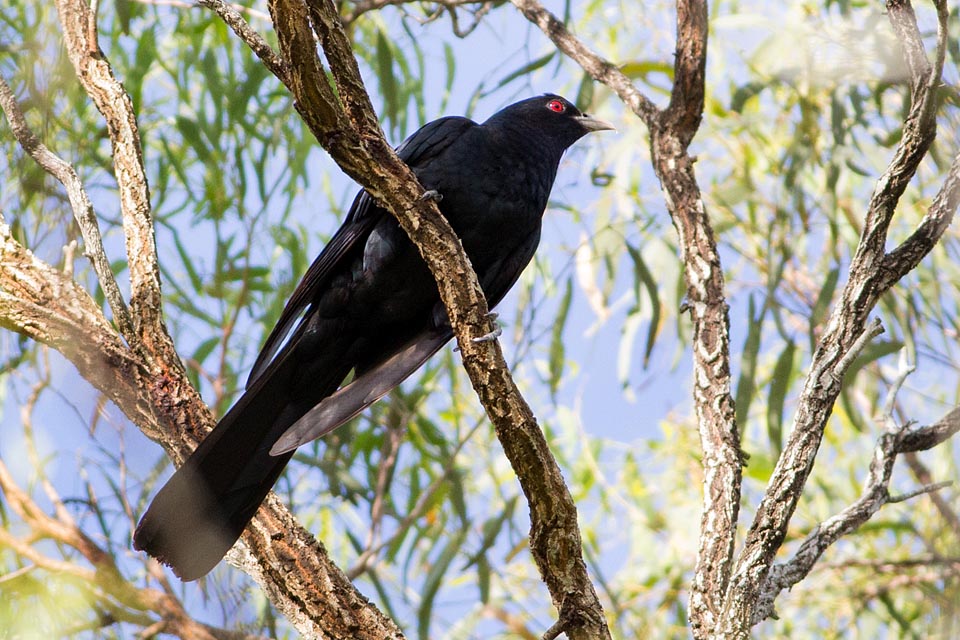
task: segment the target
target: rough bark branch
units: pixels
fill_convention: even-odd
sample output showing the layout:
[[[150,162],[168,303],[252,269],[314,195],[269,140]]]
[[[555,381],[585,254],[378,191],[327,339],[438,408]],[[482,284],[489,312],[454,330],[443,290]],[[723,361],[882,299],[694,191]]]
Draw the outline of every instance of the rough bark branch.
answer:
[[[915,268],[937,243],[951,223],[960,202],[960,152],[952,162],[945,179],[926,214],[914,232],[898,246],[883,257],[880,267],[878,287],[885,290],[890,288],[901,278]]]
[[[714,234],[700,192],[688,148],[700,125],[704,104],[708,8],[704,0],[681,0],[677,5],[677,49],[674,66],[674,84],[669,105],[660,111],[613,63],[598,56],[566,29],[562,22],[535,0],[511,0],[514,5],[565,53],[594,78],[610,87],[650,129],[652,158],[679,241],[687,292],[687,300],[693,323],[694,399],[703,454],[703,504],[697,563],[690,596],[690,619],[694,637],[703,638],[714,628],[722,606],[733,554],[740,495],[742,462],[730,380],[729,324],[724,281]]]
[[[103,246],[99,225],[92,204],[80,179],[73,167],[44,145],[29,127],[12,90],[4,78],[0,77],[0,103],[16,140],[41,168],[60,182],[66,191],[74,216],[84,241],[84,254],[90,259],[120,332],[129,343],[133,343],[136,339],[133,321],[113,274]]]
[[[113,72],[98,43],[95,12],[84,0],[57,0],[56,4],[61,24],[64,45],[79,81],[106,121],[113,150],[114,175],[117,182],[126,246],[131,289],[130,308],[138,332],[132,347],[144,350],[160,362],[180,364],[163,322],[159,273],[151,208],[139,132],[131,99]]]
[[[629,108],[652,130],[659,120],[660,111],[651,100],[641,93],[627,76],[613,63],[599,56],[567,29],[563,22],[549,11],[537,0],[511,0],[512,4],[519,9],[528,20],[538,26],[559,50],[576,62],[593,78],[614,90],[623,103]]]
[[[267,69],[285,84],[288,84],[288,67],[282,58],[267,42],[244,18],[236,6],[221,0],[197,0],[197,4],[214,11],[221,19],[258,57]]]
[[[960,430],[960,407],[954,409],[936,423],[922,428],[903,427],[885,433],[878,438],[860,498],[837,514],[820,524],[807,536],[791,559],[785,563],[773,566],[760,592],[759,603],[753,614],[753,625],[773,615],[775,599],[784,590],[788,590],[805,578],[826,549],[842,537],[854,531],[864,524],[887,503],[898,502],[949,486],[950,482],[928,484],[904,496],[892,496],[889,491],[893,467],[898,455],[919,450],[926,450],[938,445]]]
[[[290,67],[290,86],[298,110],[319,141],[343,170],[397,217],[434,274],[462,353],[464,366],[521,483],[531,511],[530,549],[571,639],[610,637],[603,614],[583,560],[575,505],[534,416],[512,380],[497,341],[476,344],[471,339],[489,332],[488,306],[460,242],[432,201],[421,199],[423,189],[383,137],[361,79],[352,50],[333,2],[314,0],[307,5],[301,0],[278,0],[270,5],[282,53]],[[311,22],[324,49],[342,104],[334,99],[316,52],[309,26]]]

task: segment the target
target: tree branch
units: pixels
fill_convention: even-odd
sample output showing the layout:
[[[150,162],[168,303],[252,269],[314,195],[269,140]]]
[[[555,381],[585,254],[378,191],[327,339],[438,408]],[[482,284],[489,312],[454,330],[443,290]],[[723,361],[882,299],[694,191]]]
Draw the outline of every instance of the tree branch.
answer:
[[[594,79],[611,88],[630,109],[651,129],[657,127],[660,112],[651,100],[641,93],[630,80],[617,66],[595,53],[567,29],[563,23],[537,0],[510,0],[529,21],[537,25],[559,50],[576,62]]]
[[[163,322],[159,270],[147,180],[143,165],[142,149],[132,101],[101,51],[97,39],[96,14],[84,0],[57,0],[56,4],[61,24],[64,44],[79,81],[105,119],[113,150],[114,174],[117,181],[131,284],[131,312],[138,332],[137,339],[132,345],[135,349],[143,348],[157,360],[173,367],[179,367],[178,357]]]
[[[197,5],[213,10],[258,57],[267,69],[285,84],[289,84],[288,69],[282,58],[267,42],[243,17],[236,5],[219,0],[197,0]]]
[[[30,129],[11,89],[4,78],[0,77],[0,103],[16,140],[41,168],[60,182],[65,189],[85,245],[84,254],[90,259],[120,332],[129,344],[134,344],[137,339],[132,319],[113,274],[102,243],[102,238],[95,212],[82,183],[73,168],[44,145]]]
[[[856,530],[866,522],[887,503],[901,502],[923,494],[933,492],[949,486],[952,482],[944,482],[928,484],[901,496],[892,496],[889,491],[893,467],[898,455],[910,451],[916,451],[913,447],[922,442],[925,449],[932,448],[960,429],[960,407],[953,410],[933,425],[919,429],[901,428],[884,434],[878,439],[860,498],[839,513],[820,524],[809,534],[789,562],[772,566],[760,592],[758,605],[753,614],[752,624],[757,624],[774,614],[774,602],[780,592],[791,588],[806,577],[825,550],[842,537]]]
[[[918,56],[926,57],[909,2],[889,2],[890,19],[902,43],[911,70],[913,103],[904,125],[903,137],[887,169],[878,180],[866,216],[864,227],[850,268],[848,281],[830,317],[811,364],[808,376],[800,397],[793,428],[772,475],[738,558],[726,597],[723,618],[716,637],[746,638],[751,625],[757,623],[754,606],[758,602],[775,556],[782,544],[791,518],[813,464],[835,401],[842,387],[842,378],[851,360],[848,356],[863,333],[867,317],[879,299],[899,278],[885,277],[884,267],[887,232],[896,205],[935,136],[933,88],[939,83],[940,68],[929,68]],[[940,236],[933,232],[943,226],[935,223],[926,226],[934,245]],[[927,253],[920,250],[916,256],[917,260]]]
[[[307,27],[306,6],[300,0],[278,0],[270,5],[282,52],[291,69],[291,87],[300,113],[319,141],[346,173],[359,182],[377,201],[394,213],[434,274],[462,355],[464,366],[519,479],[531,509],[531,550],[558,610],[571,621],[566,631],[571,638],[609,637],[603,613],[583,562],[575,505],[534,416],[510,376],[498,342],[474,343],[471,338],[488,333],[487,304],[460,242],[431,200],[421,198],[423,190],[410,170],[384,140],[334,4],[326,0],[312,0],[309,4],[311,20],[326,54],[343,108],[333,99]]]
[[[703,639],[715,626],[726,587],[733,553],[740,495],[742,461],[730,382],[729,323],[723,275],[714,234],[700,193],[688,147],[699,127],[704,103],[706,54],[708,26],[705,0],[680,0],[677,13],[677,53],[674,66],[674,83],[668,108],[660,111],[618,68],[589,49],[536,0],[510,0],[563,51],[594,78],[610,87],[650,129],[652,160],[678,235],[689,304],[693,319],[694,401],[703,452],[703,508],[701,514],[700,545],[690,598],[690,617],[694,637]]]

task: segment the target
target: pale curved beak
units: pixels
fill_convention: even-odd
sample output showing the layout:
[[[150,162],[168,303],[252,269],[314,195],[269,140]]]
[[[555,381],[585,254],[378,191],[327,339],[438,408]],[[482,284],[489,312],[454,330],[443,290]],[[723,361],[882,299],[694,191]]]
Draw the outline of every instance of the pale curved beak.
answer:
[[[612,124],[591,116],[588,114],[583,114],[582,116],[578,116],[577,119],[583,128],[588,132],[607,130],[617,130]]]

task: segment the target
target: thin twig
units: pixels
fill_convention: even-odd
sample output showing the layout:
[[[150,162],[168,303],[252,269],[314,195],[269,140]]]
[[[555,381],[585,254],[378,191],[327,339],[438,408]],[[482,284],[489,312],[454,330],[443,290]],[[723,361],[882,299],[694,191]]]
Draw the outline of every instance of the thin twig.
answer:
[[[267,69],[285,84],[288,84],[288,68],[281,57],[267,42],[242,16],[238,5],[220,0],[197,0],[197,5],[213,10],[258,57]],[[265,16],[268,21],[270,16]]]
[[[885,331],[879,318],[875,318],[866,329],[865,329],[844,354],[835,364],[835,377],[838,381],[842,380],[843,376],[853,362],[872,341],[876,337],[882,334]]]
[[[899,365],[897,374],[888,391],[883,407],[882,415],[887,424],[892,426],[895,423],[894,412],[897,396],[907,378],[916,371],[916,365],[909,364],[907,360],[906,349],[901,349],[899,357]]]
[[[576,61],[591,77],[613,89],[624,103],[629,108],[651,129],[658,127],[659,110],[652,101],[640,92],[632,82],[617,66],[597,54],[571,33],[561,21],[537,0],[511,0],[515,7],[521,11],[527,19],[537,25],[565,55]]]
[[[85,247],[84,253],[90,260],[120,332],[129,344],[134,344],[137,338],[130,312],[116,282],[103,246],[99,225],[93,206],[80,179],[71,165],[60,158],[41,142],[29,127],[12,90],[4,78],[0,75],[0,102],[14,136],[22,147],[42,169],[59,181],[65,188],[75,218],[83,238]]]
[[[931,494],[931,500],[955,538],[955,545],[960,546],[960,517],[949,501],[939,492]],[[916,452],[909,452],[904,455],[904,459],[916,479],[923,484],[932,484],[932,474],[925,464],[921,462]]]
[[[933,493],[953,485],[953,481],[942,481],[940,482],[932,483],[925,485],[907,493],[888,496],[887,503],[896,503],[903,502],[924,494]]]

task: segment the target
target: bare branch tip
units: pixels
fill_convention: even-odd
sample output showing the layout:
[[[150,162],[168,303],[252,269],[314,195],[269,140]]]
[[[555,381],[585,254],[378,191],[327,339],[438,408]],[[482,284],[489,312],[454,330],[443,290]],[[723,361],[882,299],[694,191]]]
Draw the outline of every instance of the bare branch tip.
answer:
[[[904,502],[921,495],[935,492],[953,485],[953,481],[942,481],[940,482],[924,485],[913,491],[898,495],[892,495],[888,497],[887,502],[892,503]]]

